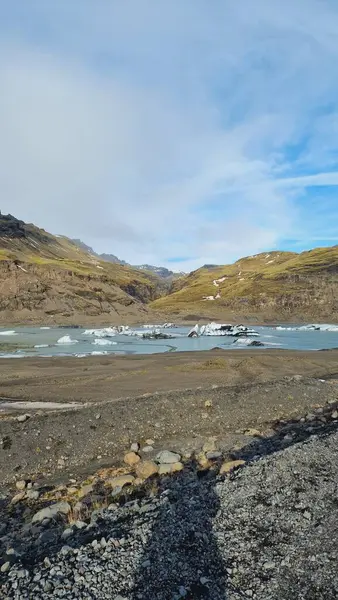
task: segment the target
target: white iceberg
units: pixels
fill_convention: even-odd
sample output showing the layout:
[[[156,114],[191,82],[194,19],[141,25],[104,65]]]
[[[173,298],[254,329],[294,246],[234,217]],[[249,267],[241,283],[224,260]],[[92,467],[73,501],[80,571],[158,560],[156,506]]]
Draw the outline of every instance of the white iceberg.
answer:
[[[278,331],[319,331],[334,332],[338,333],[338,325],[328,324],[307,324],[309,325],[305,325],[297,327],[284,327],[280,326],[276,327],[277,332]]]
[[[91,354],[92,356],[107,355],[108,353],[108,351],[93,351]]]
[[[66,344],[73,344],[78,343],[78,340],[73,339],[69,336],[68,335],[61,337],[57,342],[57,344],[61,345]]]
[[[33,347],[35,348],[47,348],[49,347],[48,344],[38,344]]]
[[[47,326],[43,326],[39,328],[41,329],[39,330],[49,330],[52,328]]]
[[[5,331],[0,331],[0,335],[7,336],[18,335],[15,330],[9,330]]]
[[[231,336],[235,337],[258,336],[259,334],[254,330],[242,325],[219,324],[212,322],[208,324],[200,327],[197,323],[194,328],[188,333],[188,337],[211,336]]]
[[[118,342],[111,341],[107,339],[106,339],[99,338],[94,340],[93,345],[105,346],[108,345],[116,345],[117,343]]]

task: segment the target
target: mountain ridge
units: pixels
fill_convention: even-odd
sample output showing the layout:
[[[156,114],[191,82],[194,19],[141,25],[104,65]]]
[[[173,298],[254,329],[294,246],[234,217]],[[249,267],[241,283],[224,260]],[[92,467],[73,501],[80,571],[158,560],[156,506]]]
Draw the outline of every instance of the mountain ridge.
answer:
[[[174,282],[169,294],[152,302],[150,306],[175,318],[176,314],[188,319],[191,315],[209,318],[243,319],[264,322],[297,320],[302,321],[315,318],[337,320],[338,299],[338,245],[332,247],[318,248],[300,253],[281,251],[266,252],[242,258],[230,265],[212,267],[208,265],[200,268]]]
[[[171,278],[173,279],[177,277],[182,275],[182,273],[176,273],[170,270],[165,267],[160,267],[152,265],[147,264],[141,265],[132,265],[123,260],[119,259],[116,255],[104,253],[99,254],[95,252],[92,248],[83,242],[79,239],[71,239],[72,243],[73,242],[81,248],[86,250],[94,256],[106,261],[123,265],[131,266],[133,268],[140,270],[148,271],[153,273],[165,279]]]
[[[32,224],[28,224],[10,215],[0,214],[0,322],[6,324],[25,323],[82,324],[113,324],[167,320],[195,321],[207,319],[255,322],[314,322],[337,321],[338,303],[338,246],[318,248],[300,253],[280,251],[267,252],[241,258],[231,265],[206,265],[188,274],[171,278],[157,272],[162,267],[155,267],[152,273],[148,265],[131,266],[122,262],[105,261],[83,242],[58,235],[54,235]]]
[[[140,271],[126,265],[115,264],[101,260],[77,245],[65,236],[55,236],[31,224],[27,224],[11,215],[0,214],[0,323],[24,323],[45,322],[58,324],[121,323],[121,321],[142,322],[152,317],[154,312],[149,308],[149,302],[165,292],[166,287],[161,279],[150,273]]]

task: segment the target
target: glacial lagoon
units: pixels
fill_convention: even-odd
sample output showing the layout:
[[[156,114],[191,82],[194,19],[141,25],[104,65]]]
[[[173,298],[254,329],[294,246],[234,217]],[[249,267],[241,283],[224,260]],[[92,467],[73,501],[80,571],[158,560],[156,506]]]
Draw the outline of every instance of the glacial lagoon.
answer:
[[[168,324],[132,327],[127,326],[89,329],[83,328],[51,327],[9,327],[0,329],[0,357],[5,358],[68,356],[80,357],[111,354],[120,355],[164,353],[169,352],[210,350],[216,347],[226,350],[240,348],[254,350],[256,346],[262,349],[279,349],[316,350],[338,348],[338,325],[317,325],[255,326],[240,330],[233,326],[222,332],[219,324],[210,324],[205,328],[194,328],[196,335],[188,337],[193,328]]]

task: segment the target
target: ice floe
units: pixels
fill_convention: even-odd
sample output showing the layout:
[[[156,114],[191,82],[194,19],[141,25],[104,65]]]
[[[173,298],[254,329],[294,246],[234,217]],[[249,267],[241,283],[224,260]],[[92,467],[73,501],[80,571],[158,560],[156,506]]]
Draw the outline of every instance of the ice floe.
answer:
[[[241,337],[233,341],[234,345],[242,347],[262,347],[266,344],[262,342],[257,340],[253,340],[250,338],[245,337]]]
[[[43,326],[39,328],[41,329],[39,330],[49,330],[52,328],[47,326]]]
[[[93,356],[106,355],[108,354],[108,351],[95,351],[91,352],[92,357]]]
[[[37,349],[42,348],[47,348],[50,346],[47,344],[38,344],[33,347]]]
[[[66,344],[73,344],[78,343],[78,340],[73,339],[69,336],[68,335],[61,337],[57,342],[57,344],[61,345]]]
[[[197,324],[192,328],[188,334],[188,337],[213,336],[231,336],[235,337],[256,336],[260,335],[254,330],[242,325],[219,324],[212,322],[208,324],[200,326]]]
[[[280,326],[276,327],[276,330],[281,331],[315,331],[338,332],[338,325],[326,324],[307,324],[309,325],[305,325],[297,327],[284,327]]]
[[[95,345],[103,346],[108,345],[117,345],[117,342],[108,340],[108,339],[97,338],[92,342],[94,346]]]
[[[7,336],[18,335],[15,330],[9,330],[5,331],[0,331],[0,335]]]

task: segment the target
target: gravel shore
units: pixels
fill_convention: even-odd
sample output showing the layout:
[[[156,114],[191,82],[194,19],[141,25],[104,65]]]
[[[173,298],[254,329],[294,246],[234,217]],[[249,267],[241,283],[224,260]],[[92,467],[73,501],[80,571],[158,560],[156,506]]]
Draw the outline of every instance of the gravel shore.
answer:
[[[42,553],[33,549],[20,557],[20,551],[14,547],[7,549],[8,561],[2,565],[2,598],[46,600],[51,598],[106,600],[177,600],[182,599],[239,600],[245,598],[264,600],[332,600],[338,598],[338,433],[335,425],[330,431],[325,425],[310,438],[273,453],[271,444],[265,449],[272,454],[254,457],[246,466],[225,479],[217,474],[217,470],[198,470],[193,458],[177,475],[161,479],[159,494],[150,490],[124,504],[112,503],[109,508],[93,511],[90,525],[77,531],[63,528],[63,542],[53,550],[53,531],[50,521],[42,526],[42,540],[47,550]],[[35,524],[30,522],[27,526],[34,537]]]

